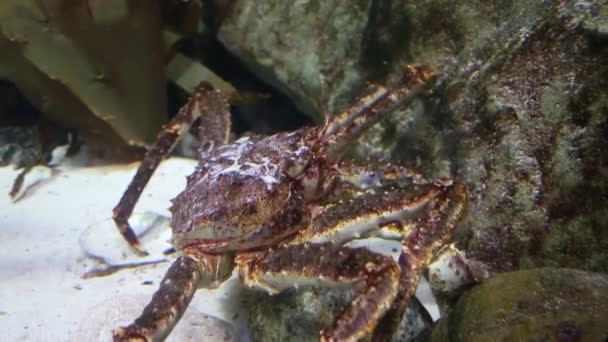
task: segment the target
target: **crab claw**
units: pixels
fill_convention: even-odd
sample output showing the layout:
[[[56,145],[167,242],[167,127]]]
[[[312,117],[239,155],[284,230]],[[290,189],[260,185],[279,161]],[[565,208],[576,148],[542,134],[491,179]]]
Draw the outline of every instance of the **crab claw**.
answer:
[[[125,239],[128,243],[130,248],[133,252],[139,256],[145,256],[150,255],[141,245],[136,235],[133,230],[130,226],[127,220],[122,220],[118,219],[119,215],[115,211],[114,219],[121,234]]]

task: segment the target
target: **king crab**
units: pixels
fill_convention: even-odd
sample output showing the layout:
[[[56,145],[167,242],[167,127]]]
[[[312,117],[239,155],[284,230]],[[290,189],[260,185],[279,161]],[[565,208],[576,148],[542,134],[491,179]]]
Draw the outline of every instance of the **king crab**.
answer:
[[[433,77],[428,68],[407,66],[402,82],[391,89],[372,83],[350,108],[327,119],[324,125],[263,137],[244,137],[228,145],[229,115],[227,101],[218,91],[202,83],[192,98],[162,130],[115,209],[113,217],[121,233],[135,251],[145,254],[128,222],[136,201],[162,158],[168,155],[182,134],[197,119],[220,126],[201,146],[217,146],[201,153],[200,161],[195,171],[188,177],[186,189],[172,201],[172,243],[180,255],[168,270],[157,291],[138,319],[128,326],[116,329],[113,334],[115,341],[160,341],[167,336],[178,321],[198,288],[215,288],[230,276],[235,266],[244,285],[263,289],[273,294],[295,285],[314,283],[351,286],[357,290],[355,298],[320,335],[321,341],[355,341],[371,333],[374,340],[384,340],[391,336],[417,286],[420,275],[437,251],[447,243],[464,207],[466,192],[464,186],[449,179],[426,182],[418,175],[399,165],[387,165],[376,168],[350,165],[340,162],[341,157],[354,141],[386,113],[408,102],[427,87]],[[355,238],[374,236],[402,241],[399,260],[367,250],[343,246]]]

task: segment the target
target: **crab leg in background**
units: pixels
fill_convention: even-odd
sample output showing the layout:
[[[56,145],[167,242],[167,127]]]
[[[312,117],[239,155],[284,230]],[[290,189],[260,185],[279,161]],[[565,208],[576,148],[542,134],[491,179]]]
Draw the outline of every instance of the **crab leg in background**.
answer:
[[[429,68],[423,66],[417,67],[408,65],[405,69],[401,82],[394,88],[388,88],[378,84],[370,84],[366,90],[364,95],[357,98],[355,104],[343,112],[329,118],[321,137],[321,144],[318,154],[325,155],[328,160],[337,162],[360,135],[383,118],[388,113],[409,102],[423,91],[430,87],[435,76]]]
[[[215,123],[222,128],[215,131],[217,132],[210,144],[223,144],[227,142],[230,129],[230,116],[228,103],[223,95],[206,83],[202,82],[196,89],[189,101],[181,108],[177,115],[166,124],[162,129],[154,143],[147,152],[134,177],[113,211],[113,218],[120,232],[129,244],[138,254],[144,255],[148,254],[141,246],[128,221],[141,194],[162,159],[169,155],[184,134],[198,118],[204,117],[203,121]],[[200,137],[209,141],[210,137]]]

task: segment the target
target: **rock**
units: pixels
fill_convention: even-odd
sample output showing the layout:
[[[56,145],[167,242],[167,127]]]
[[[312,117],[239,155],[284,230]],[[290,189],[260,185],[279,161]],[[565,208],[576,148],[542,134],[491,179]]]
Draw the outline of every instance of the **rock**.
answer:
[[[458,67],[474,67],[473,62],[481,62],[475,54],[479,48],[488,50],[487,44],[495,44],[496,32],[502,29],[503,39],[512,39],[512,34],[533,24],[537,15],[545,16],[552,6],[529,1],[506,2],[500,5],[468,1],[456,3],[440,0],[411,3],[396,1],[299,1],[294,4],[277,1],[254,2],[237,0],[233,2],[218,32],[219,40],[261,77],[291,96],[305,112],[318,119],[324,110],[334,111],[349,103],[366,81],[384,81],[388,78],[397,79],[402,67],[410,62],[428,64],[443,74]],[[498,50],[501,46],[489,47]]]
[[[241,294],[245,302],[243,307],[248,318],[251,340],[271,342],[286,341],[308,342],[319,341],[319,333],[321,329],[329,327],[333,322],[335,317],[345,305],[351,302],[355,292],[343,289],[339,290],[317,287],[307,287],[302,289],[287,291],[278,295],[272,296],[260,291],[245,289]],[[393,341],[411,341],[431,325],[422,313],[425,309],[413,299],[406,309],[403,319],[395,333]],[[362,341],[370,341],[372,336],[367,336]]]
[[[288,95],[311,117],[321,121],[323,111],[335,112],[352,101],[367,80],[390,84],[400,77],[400,69],[407,64],[428,64],[440,75],[431,95],[420,99],[407,109],[396,112],[363,136],[352,154],[357,159],[396,160],[416,169],[427,178],[453,177],[466,184],[469,190],[468,209],[455,234],[455,244],[471,258],[487,264],[493,273],[552,265],[608,273],[608,150],[604,148],[608,142],[608,1],[534,1],[524,0],[491,2],[434,0],[410,2],[396,1],[299,1],[287,3],[269,0],[261,2],[235,1],[218,31],[220,41],[259,76]],[[287,305],[307,307],[307,302],[283,295],[258,302],[254,316],[254,327],[290,333],[276,337],[306,336],[300,331],[318,330],[305,323],[283,331],[277,328]],[[302,310],[326,323],[331,310]],[[595,279],[602,276],[568,270],[572,274]],[[560,325],[560,334],[574,333],[569,324]]]
[[[38,133],[35,127],[21,126],[9,126],[7,127],[0,127],[0,166],[5,166],[12,165],[17,168],[36,165],[42,158],[42,148],[39,139]]]
[[[604,272],[608,271],[608,258],[605,247],[608,242],[607,213],[603,208],[608,189],[606,169],[607,153],[598,147],[606,144],[608,123],[606,112],[606,55],[600,55],[596,41],[582,23],[606,6],[605,2],[582,8],[572,5],[537,8],[538,18],[520,26],[517,34],[506,27],[496,31],[494,44],[484,47],[493,53],[473,69],[462,68],[450,76],[436,103],[437,107],[427,120],[418,120],[391,152],[393,157],[411,164],[418,158],[421,171],[434,177],[452,175],[466,182],[470,191],[469,210],[456,237],[469,256],[487,262],[495,270],[511,270],[523,267],[553,266],[557,265]]]
[[[244,306],[250,330],[251,341],[258,341],[277,342],[281,341],[310,342],[319,340],[319,333],[321,329],[330,325],[341,307],[353,298],[352,291],[329,290],[322,288],[309,288],[298,291],[290,290],[273,296],[261,291],[244,289],[242,295],[246,302]]]
[[[544,266],[574,267],[608,273],[608,213],[605,209],[608,196],[608,152],[603,147],[608,141],[608,61],[606,32],[608,1],[566,1],[542,2],[525,0],[492,2],[431,0],[419,2],[385,1],[333,1],[299,1],[295,3],[235,1],[218,31],[219,39],[252,70],[293,98],[304,111],[319,120],[324,109],[335,111],[351,101],[367,80],[391,83],[400,76],[400,69],[406,64],[429,64],[440,76],[432,95],[389,117],[361,138],[353,155],[358,158],[393,159],[415,168],[429,179],[451,176],[465,183],[470,191],[469,208],[455,236],[456,243],[468,256],[488,264],[493,272]]]
[[[608,316],[608,276],[604,274],[586,272],[572,269],[542,268],[497,274],[486,282],[472,289],[461,297],[451,313],[432,334],[430,341],[444,341],[448,340],[456,342],[461,341],[604,341],[608,336],[608,328],[605,323]]]

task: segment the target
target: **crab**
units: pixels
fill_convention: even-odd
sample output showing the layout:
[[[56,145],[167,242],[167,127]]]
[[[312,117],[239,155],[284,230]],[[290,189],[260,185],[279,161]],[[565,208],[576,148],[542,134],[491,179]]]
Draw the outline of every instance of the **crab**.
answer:
[[[371,334],[375,341],[390,338],[416,288],[421,274],[438,250],[448,243],[452,232],[464,209],[466,198],[465,186],[448,178],[428,182],[414,172],[399,164],[387,164],[375,167],[342,162],[342,157],[361,134],[398,106],[404,105],[426,89],[435,77],[428,67],[407,66],[400,83],[391,88],[371,83],[351,107],[336,115],[328,116],[324,124],[269,136],[247,136],[227,144],[229,128],[229,108],[223,94],[203,82],[191,99],[163,129],[150,149],[115,209],[113,217],[120,232],[132,248],[142,254],[146,253],[127,221],[143,189],[161,160],[168,155],[181,136],[197,119],[223,128],[210,131],[215,136],[202,142],[199,162],[195,170],[187,179],[187,186],[172,202],[172,243],[179,256],[170,267],[143,313],[128,326],[117,328],[113,333],[114,341],[161,341],[167,337],[180,318],[198,288],[215,288],[228,278],[236,267],[242,284],[275,294],[287,288],[305,284],[353,287],[356,291],[355,299],[339,313],[332,323],[319,332],[321,341],[355,341]],[[371,236],[402,241],[399,259],[345,244],[354,239]]]

